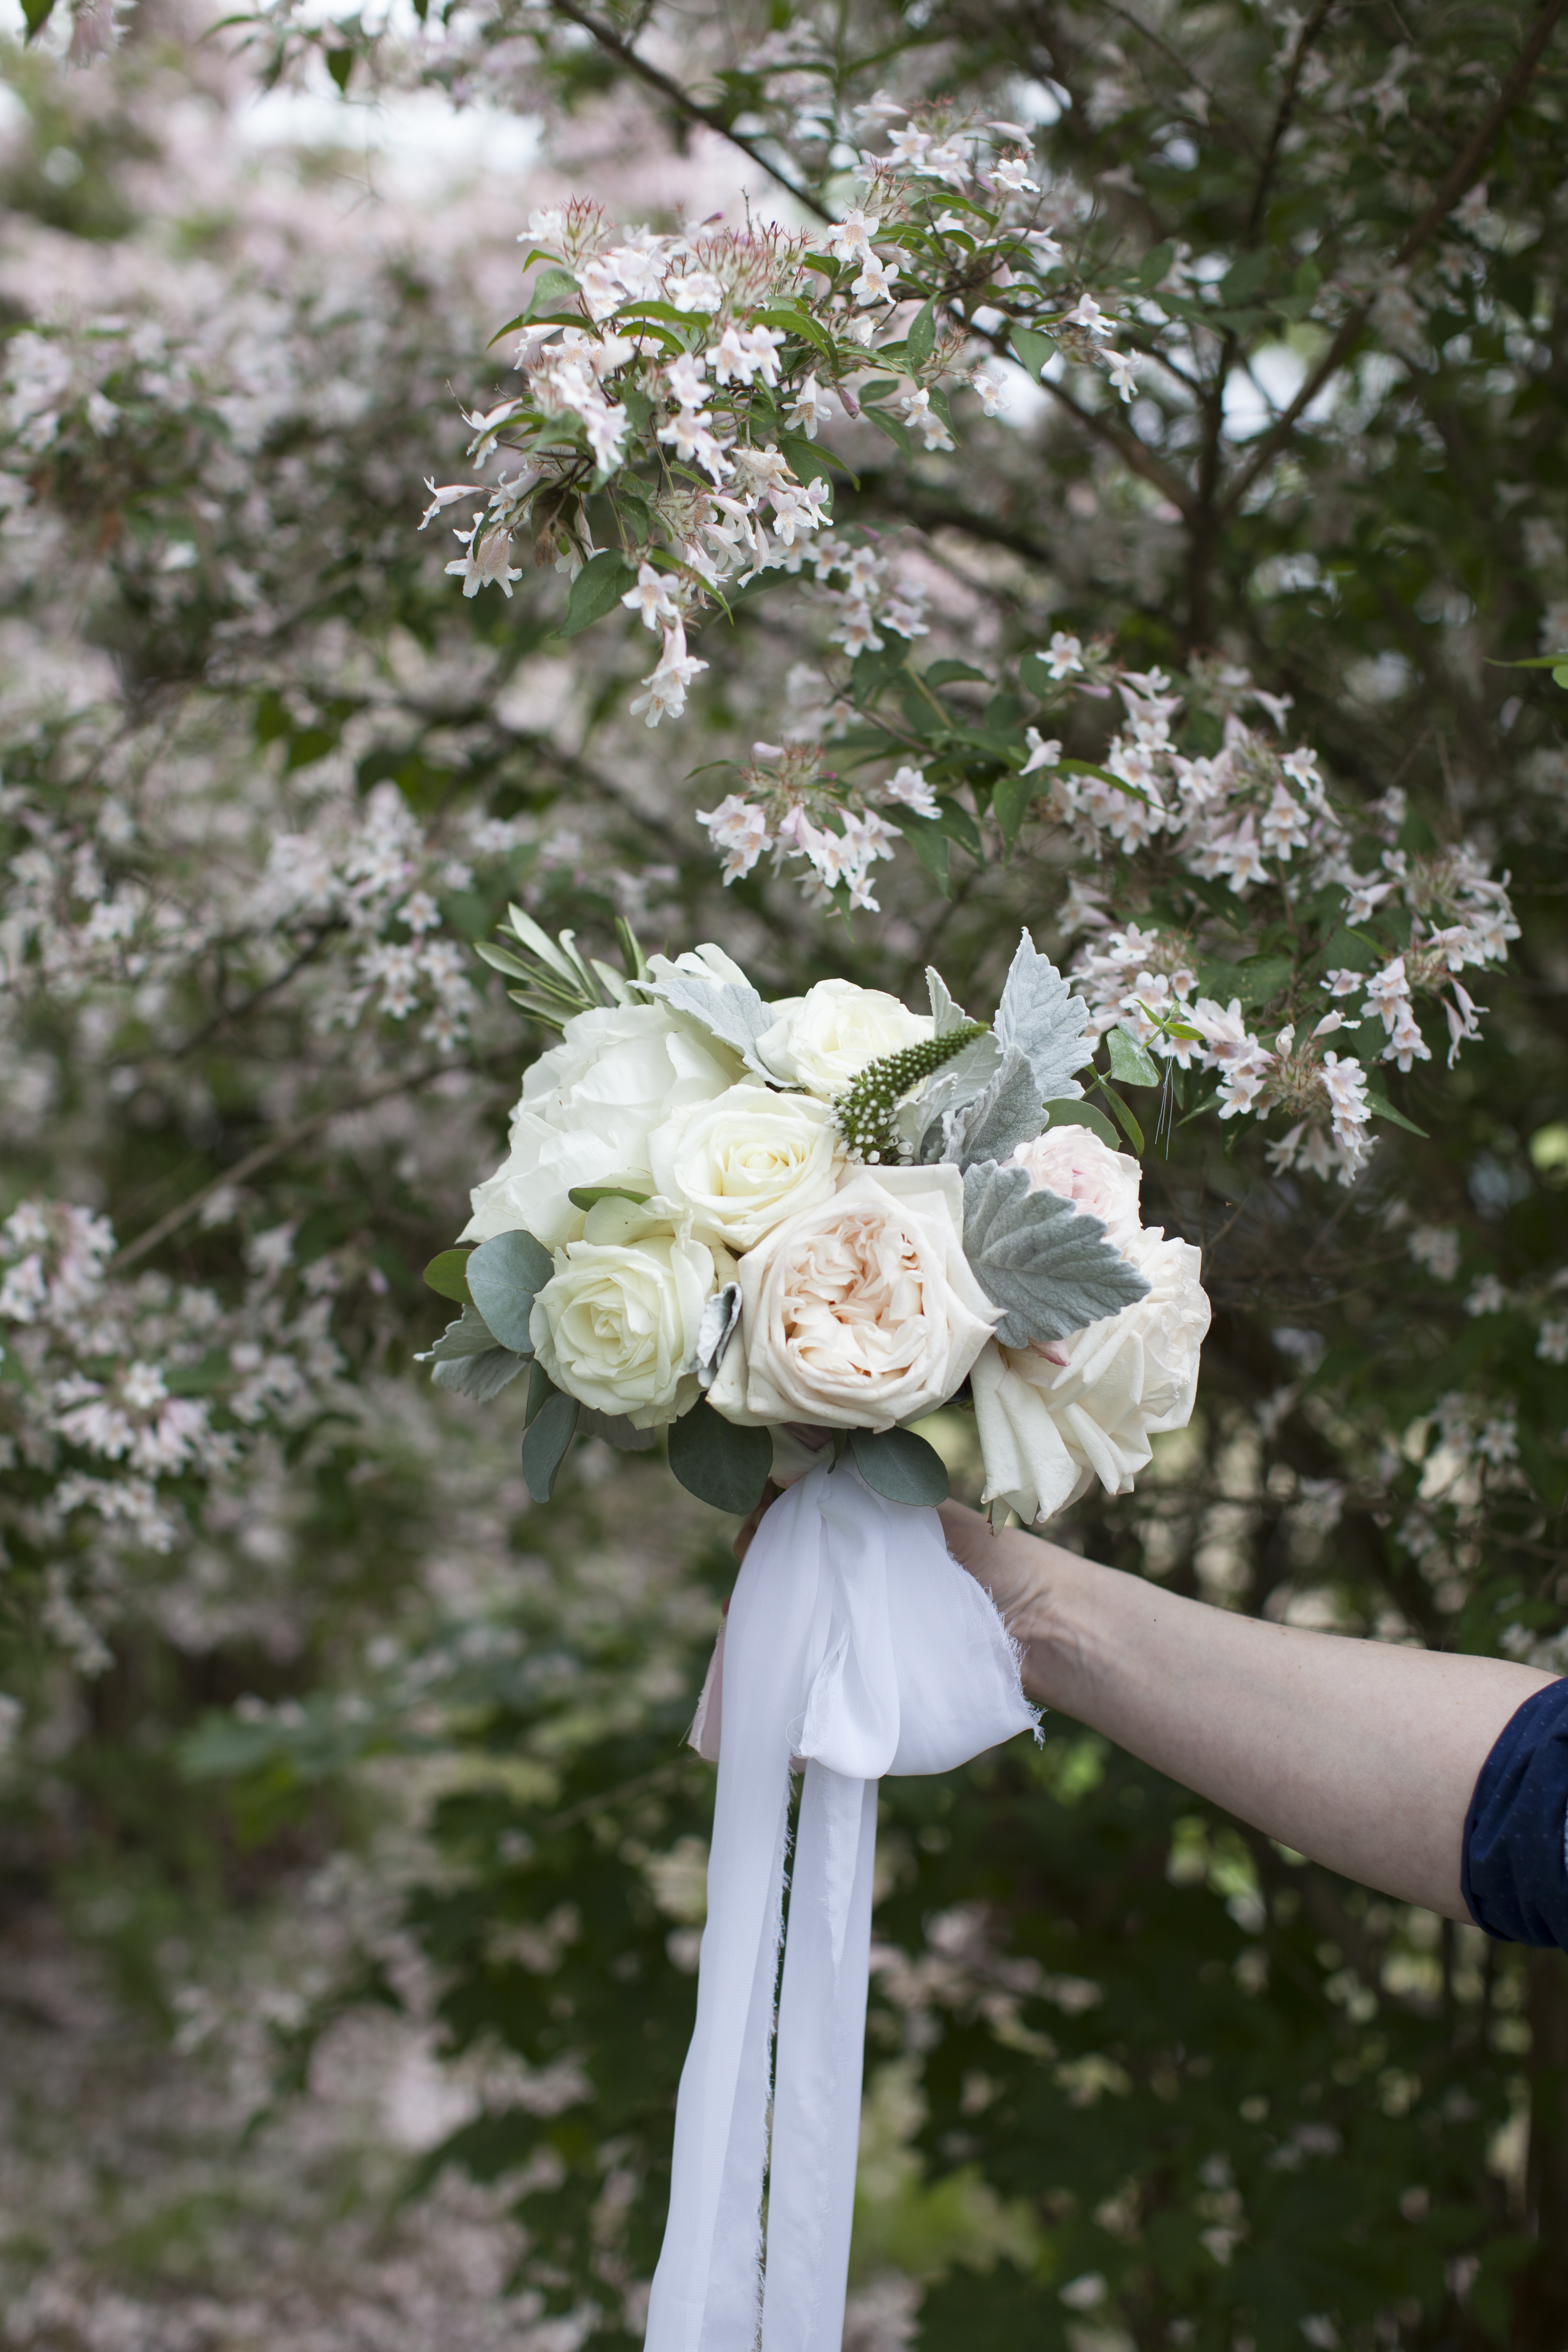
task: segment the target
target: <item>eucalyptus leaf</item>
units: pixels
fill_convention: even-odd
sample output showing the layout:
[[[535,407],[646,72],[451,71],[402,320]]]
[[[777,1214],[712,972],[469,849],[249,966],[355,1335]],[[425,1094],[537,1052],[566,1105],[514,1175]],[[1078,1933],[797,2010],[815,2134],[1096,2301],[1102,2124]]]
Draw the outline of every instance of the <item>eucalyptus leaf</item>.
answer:
[[[866,1485],[889,1500],[913,1507],[931,1507],[948,1498],[949,1476],[941,1456],[931,1444],[909,1429],[895,1428],[880,1433],[859,1429],[850,1433],[849,1446],[855,1465]]]
[[[438,1254],[424,1268],[423,1278],[426,1285],[439,1295],[465,1305],[472,1303],[467,1278],[467,1269],[469,1254],[467,1249],[454,1248]]]
[[[668,1465],[679,1481],[700,1499],[721,1510],[744,1517],[761,1499],[772,1469],[773,1442],[767,1428],[741,1426],[725,1420],[703,1398],[669,1427]]]
[[[1111,1121],[1100,1111],[1080,1099],[1066,1098],[1049,1102],[1044,1106],[1051,1130],[1076,1125],[1087,1128],[1112,1150],[1121,1151],[1122,1141]]]
[[[521,1445],[521,1467],[531,1496],[537,1503],[549,1502],[556,1476],[575,1433],[580,1412],[579,1401],[552,1387],[531,1421]]]
[[[531,1234],[519,1229],[494,1236],[472,1251],[467,1268],[470,1295],[498,1340],[524,1357],[533,1353],[529,1323],[536,1293],[554,1273],[552,1255]]]
[[[1084,1033],[1088,1019],[1088,1003],[1073,994],[1049,959],[1036,950],[1029,932],[1025,929],[1010,969],[994,1024],[995,1034],[1004,1050],[1015,1046],[1030,1063],[1039,1099],[1078,1096],[1083,1090],[1071,1074],[1091,1061],[1092,1048]]]
[[[531,1423],[551,1394],[554,1393],[554,1386],[536,1355],[531,1365],[529,1386],[525,1405],[525,1423]]]
[[[1150,1286],[1106,1241],[1104,1224],[1050,1191],[1031,1191],[1028,1171],[990,1162],[965,1171],[964,1248],[970,1265],[985,1294],[1005,1312],[995,1335],[1007,1347],[1060,1339],[1144,1297]]]
[[[636,1427],[627,1416],[605,1414],[593,1408],[580,1407],[576,1427],[577,1434],[599,1437],[621,1452],[644,1452],[653,1449],[657,1443],[657,1432]]]

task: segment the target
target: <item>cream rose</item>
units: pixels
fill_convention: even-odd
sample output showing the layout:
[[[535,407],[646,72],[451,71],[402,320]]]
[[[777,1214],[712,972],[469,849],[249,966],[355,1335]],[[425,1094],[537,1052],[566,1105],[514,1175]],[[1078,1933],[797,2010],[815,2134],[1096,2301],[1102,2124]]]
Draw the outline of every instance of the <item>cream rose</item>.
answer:
[[[708,1398],[718,1410],[737,1422],[888,1429],[932,1410],[954,1393],[988,1339],[997,1314],[973,1276],[963,1253],[963,1179],[955,1167],[860,1170],[832,1199],[783,1223],[738,1262],[742,1318]]]
[[[1142,1233],[1139,1208],[1141,1169],[1135,1158],[1111,1150],[1086,1126],[1053,1125],[1046,1133],[1016,1148],[1007,1164],[1022,1166],[1028,1171],[1031,1191],[1046,1190],[1073,1202],[1079,1209],[1100,1219],[1106,1226],[1109,1244],[1125,1254]]]
[[[757,1051],[763,1063],[777,1076],[828,1101],[844,1091],[869,1063],[932,1035],[931,1017],[911,1013],[898,999],[886,992],[860,988],[844,979],[830,979],[815,984],[803,998],[780,1000],[773,1009],[780,1017],[757,1039]]]
[[[1125,1493],[1152,1457],[1152,1435],[1186,1426],[1194,1400],[1201,1344],[1210,1320],[1209,1302],[1200,1285],[1201,1254],[1194,1246],[1143,1230],[1121,1253],[1152,1285],[1148,1296],[1044,1351],[988,1346],[973,1366],[973,1390],[984,1465],[986,1501],[1004,1497],[1026,1523],[1047,1520],[1088,1489],[1097,1476],[1109,1493]]]
[[[583,1232],[582,1214],[568,1200],[570,1189],[626,1180],[640,1190],[654,1191],[647,1149],[649,1133],[679,1106],[717,1097],[742,1073],[739,1059],[716,1041],[700,1036],[660,1004],[592,1009],[567,1021],[561,1045],[548,1051],[528,1070],[511,1123],[510,1157],[472,1195],[473,1213],[460,1238],[478,1242],[520,1227],[552,1249]]]
[[[638,1429],[671,1423],[698,1398],[699,1385],[692,1366],[704,1304],[714,1287],[718,1271],[712,1251],[626,1202],[608,1200],[596,1204],[587,1214],[584,1236],[555,1250],[555,1273],[536,1295],[529,1328],[538,1361],[557,1387],[605,1414],[627,1416]]]
[[[736,1253],[749,1249],[782,1221],[832,1196],[843,1151],[828,1108],[810,1096],[775,1094],[759,1082],[743,1082],[711,1100],[682,1106],[648,1136],[647,1156],[656,1192],[691,1215],[691,1230],[698,1238],[719,1241]]]

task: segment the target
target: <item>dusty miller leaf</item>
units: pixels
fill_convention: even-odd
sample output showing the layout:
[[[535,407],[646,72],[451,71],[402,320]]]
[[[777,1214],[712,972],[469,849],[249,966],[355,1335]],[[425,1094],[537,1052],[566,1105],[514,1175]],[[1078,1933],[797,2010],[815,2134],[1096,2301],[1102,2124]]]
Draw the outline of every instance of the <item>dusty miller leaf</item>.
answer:
[[[949,1110],[943,1117],[943,1159],[965,1169],[984,1161],[1002,1161],[1018,1144],[1037,1138],[1045,1125],[1045,1114],[1029,1061],[1016,1048],[1008,1050],[994,1076],[971,1105]]]
[[[1090,1061],[1092,1049],[1083,1034],[1088,1019],[1088,1004],[1073,994],[1048,958],[1037,952],[1026,929],[1011,966],[994,1027],[1003,1049],[1016,1047],[1030,1062],[1039,1098],[1077,1097],[1083,1091],[1071,1074]]]
[[[988,1032],[975,1038],[894,1113],[894,1129],[921,1164],[930,1164],[943,1156],[943,1116],[975,1101],[1001,1067],[1002,1055],[994,1035]]]
[[[748,1066],[764,1076],[773,1076],[756,1054],[756,1040],[773,1024],[776,1016],[756,990],[735,982],[710,981],[677,970],[664,979],[644,982],[649,993],[665,1001],[674,1010],[696,1020],[715,1037],[742,1055]]]
[[[1060,1339],[1144,1297],[1150,1286],[1106,1241],[1104,1224],[1050,1191],[1030,1191],[1028,1171],[987,1162],[965,1171],[964,1250],[972,1269],[992,1302],[1005,1310],[995,1336],[1009,1348]]]
[[[525,1368],[527,1358],[500,1345],[477,1308],[469,1304],[430,1349],[417,1360],[433,1363],[432,1380],[437,1385],[487,1402]]]
[[[933,967],[926,967],[926,979],[933,1024],[933,1034],[940,1037],[967,1024],[970,1017],[956,1003],[941,975]]]

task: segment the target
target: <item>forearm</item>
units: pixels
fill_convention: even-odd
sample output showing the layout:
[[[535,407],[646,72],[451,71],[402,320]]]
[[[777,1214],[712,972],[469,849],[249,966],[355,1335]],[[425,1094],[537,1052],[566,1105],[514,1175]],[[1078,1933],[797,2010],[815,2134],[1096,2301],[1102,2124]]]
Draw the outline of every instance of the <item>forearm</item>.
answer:
[[[1521,1665],[1280,1627],[1190,1601],[1017,1532],[969,1542],[971,1572],[995,1588],[1013,1630],[1026,1646],[1026,1684],[1036,1697],[1101,1732],[1142,1759],[1285,1844],[1384,1893],[1465,1919],[1458,1874],[1464,1820],[1481,1765],[1510,1717],[1552,1676]],[[1010,1548],[986,1575],[992,1545]]]

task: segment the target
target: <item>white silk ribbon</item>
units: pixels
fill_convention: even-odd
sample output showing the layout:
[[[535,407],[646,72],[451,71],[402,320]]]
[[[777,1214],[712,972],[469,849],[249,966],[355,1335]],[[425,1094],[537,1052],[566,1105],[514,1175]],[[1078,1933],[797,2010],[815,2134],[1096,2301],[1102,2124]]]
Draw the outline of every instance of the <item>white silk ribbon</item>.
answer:
[[[879,1780],[885,1775],[941,1773],[1036,1724],[1021,1688],[1016,1654],[990,1597],[950,1557],[935,1511],[887,1502],[847,1463],[812,1469],[765,1513],[742,1566],[691,1736],[719,1769],[695,2027],[679,2088],[669,2217],[650,2298],[644,2352],[840,2352],[858,2143]],[[785,1871],[790,1771],[805,1761],[773,2068],[771,2064]],[[765,2274],[762,2220],[767,2181]]]

